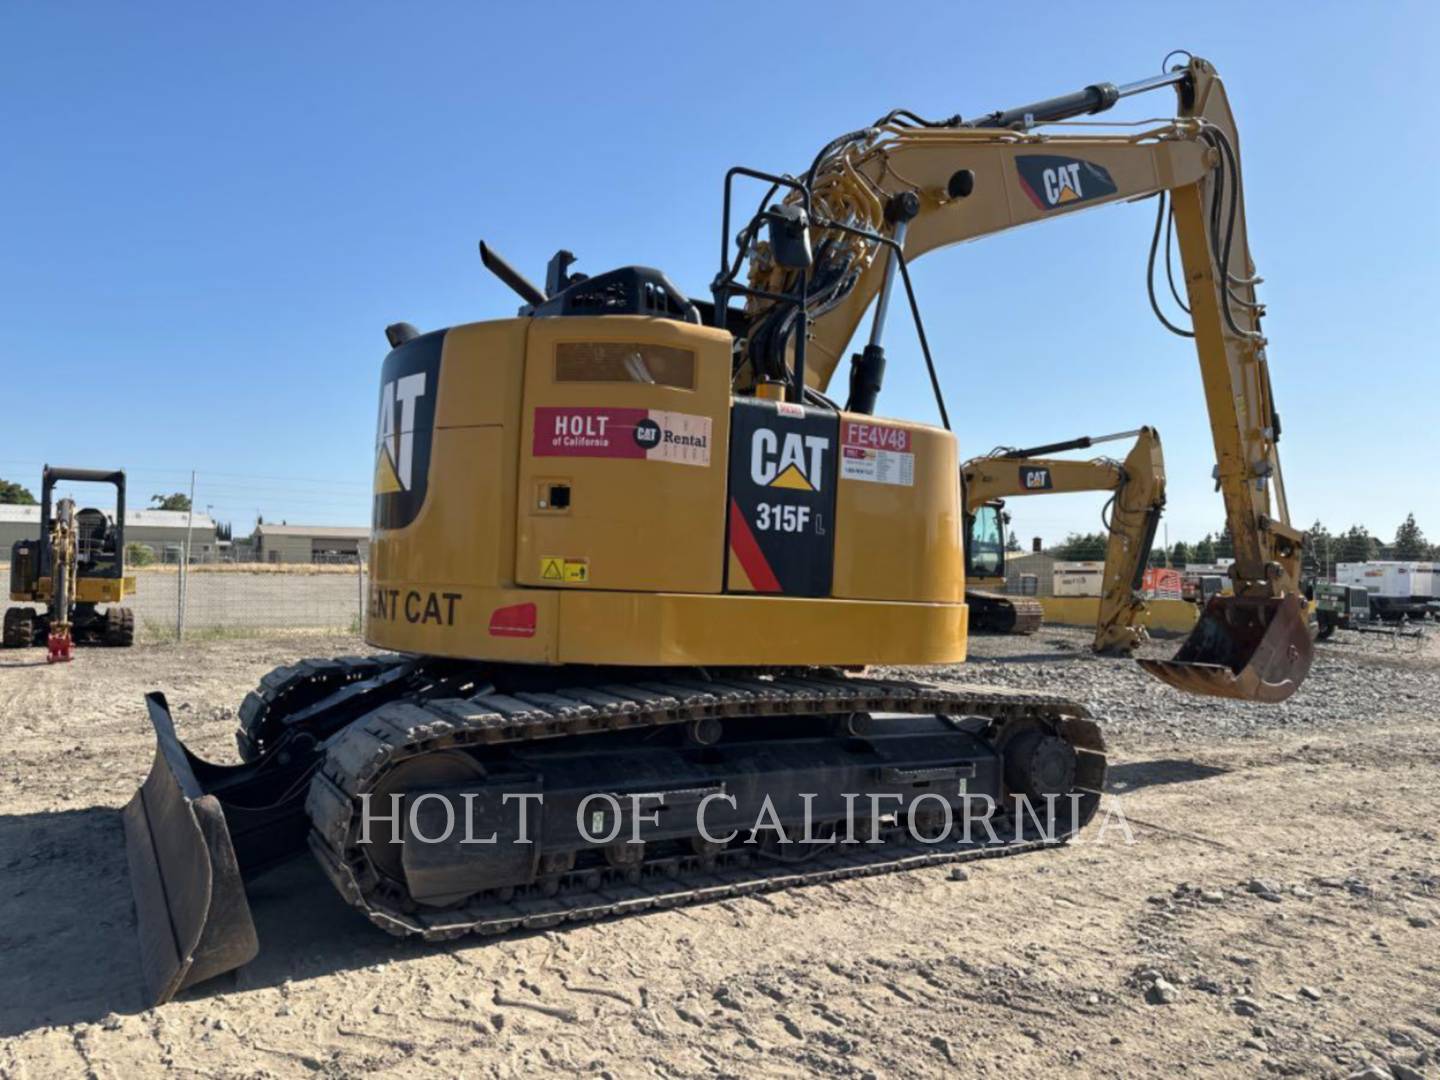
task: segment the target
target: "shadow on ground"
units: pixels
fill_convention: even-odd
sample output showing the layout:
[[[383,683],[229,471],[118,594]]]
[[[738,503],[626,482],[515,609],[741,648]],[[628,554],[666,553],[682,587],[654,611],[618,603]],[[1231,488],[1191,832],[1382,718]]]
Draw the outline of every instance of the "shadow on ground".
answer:
[[[26,814],[0,815],[0,1017],[0,1038],[15,1036],[39,1027],[100,1022],[108,1013],[131,1014],[147,1008],[120,812],[109,806]],[[260,956],[244,967],[186,991],[181,999],[201,1000],[214,995],[269,987],[426,954],[438,946],[384,934],[344,903],[310,858],[303,856],[247,884],[247,891],[260,942]],[[1155,760],[1118,765],[1110,770],[1107,791],[1127,794],[1143,787],[1200,780],[1225,773],[1225,769],[1184,760]]]
[[[0,816],[0,1004],[0,1039],[22,1034],[37,1027],[99,1021],[108,1013],[131,1014],[147,1008],[120,813],[109,806],[83,809]],[[185,1000],[276,985],[420,954],[433,946],[395,939],[378,930],[343,902],[307,855],[251,883],[248,891],[261,945],[260,957],[245,967],[184,992]]]
[[[1127,794],[1146,787],[1203,780],[1227,773],[1228,769],[1181,759],[1159,759],[1112,766],[1107,770],[1105,790],[1113,794]]]

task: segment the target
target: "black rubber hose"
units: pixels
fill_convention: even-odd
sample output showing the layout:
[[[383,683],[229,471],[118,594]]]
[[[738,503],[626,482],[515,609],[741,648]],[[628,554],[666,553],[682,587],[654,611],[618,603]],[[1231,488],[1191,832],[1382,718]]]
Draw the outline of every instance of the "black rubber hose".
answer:
[[[1172,323],[1161,310],[1156,294],[1154,283],[1156,257],[1161,233],[1162,219],[1167,215],[1167,194],[1163,191],[1157,195],[1157,215],[1148,258],[1146,280],[1148,297],[1153,311],[1159,321],[1171,332],[1181,337],[1195,338],[1194,330],[1185,330]]]
[[[1164,239],[1165,253],[1165,267],[1170,291],[1178,307],[1187,314],[1191,314],[1191,309],[1185,301],[1180,296],[1174,280],[1171,255],[1172,241],[1173,206],[1171,212],[1165,215],[1165,235]]]

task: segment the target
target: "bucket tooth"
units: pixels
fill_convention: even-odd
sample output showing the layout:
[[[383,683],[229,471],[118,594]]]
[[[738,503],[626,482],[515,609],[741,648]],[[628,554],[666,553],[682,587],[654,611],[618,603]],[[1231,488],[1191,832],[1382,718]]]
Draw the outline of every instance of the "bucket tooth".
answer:
[[[184,988],[247,963],[258,952],[258,942],[234,848],[221,804],[215,796],[204,793],[195,775],[195,760],[179,741],[163,694],[147,694],[147,706],[157,739],[157,753],[148,778],[122,812],[147,995],[152,1004],[164,1003]]]
[[[1137,661],[1148,673],[1179,690],[1190,693],[1269,703],[1281,702],[1292,695],[1308,674],[1314,656],[1313,644],[1299,597],[1293,594],[1280,598],[1253,598],[1241,596],[1218,596],[1211,599],[1194,629],[1173,659],[1167,661],[1143,659]]]

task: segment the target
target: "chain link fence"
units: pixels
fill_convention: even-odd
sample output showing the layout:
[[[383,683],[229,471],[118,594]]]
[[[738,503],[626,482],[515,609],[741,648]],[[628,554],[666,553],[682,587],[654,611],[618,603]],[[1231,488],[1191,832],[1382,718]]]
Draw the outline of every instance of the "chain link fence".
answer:
[[[328,632],[362,634],[368,579],[365,565],[352,560],[345,564],[212,564],[187,567],[160,565],[133,569],[137,592],[123,603],[134,611],[137,639],[148,642],[288,632]],[[0,565],[1,580],[8,584],[8,567]],[[11,606],[7,598],[0,606]]]
[[[367,580],[364,564],[279,566],[226,564],[136,572],[137,590],[129,605],[135,610],[137,630],[147,639],[233,634],[287,630],[362,633]]]

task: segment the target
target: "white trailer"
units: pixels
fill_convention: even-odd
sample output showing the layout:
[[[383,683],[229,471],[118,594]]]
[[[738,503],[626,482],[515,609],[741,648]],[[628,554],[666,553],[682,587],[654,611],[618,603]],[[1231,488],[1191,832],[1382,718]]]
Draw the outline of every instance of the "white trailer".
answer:
[[[1103,561],[1058,561],[1054,564],[1053,591],[1055,596],[1100,596],[1102,592],[1105,565]]]
[[[1403,616],[1424,618],[1436,596],[1436,564],[1431,562],[1374,560],[1361,563],[1337,563],[1336,578],[1338,584],[1365,587],[1369,593],[1372,610],[1381,618],[1398,619]]]

